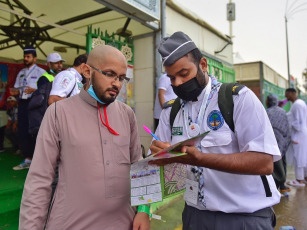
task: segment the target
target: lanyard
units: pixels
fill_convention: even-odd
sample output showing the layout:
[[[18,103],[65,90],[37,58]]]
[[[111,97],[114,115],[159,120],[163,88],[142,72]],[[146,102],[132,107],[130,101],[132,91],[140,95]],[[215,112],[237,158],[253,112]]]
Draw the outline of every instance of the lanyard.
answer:
[[[106,122],[104,123],[103,119],[102,118],[101,112],[98,103],[97,106],[99,113],[100,119],[102,123],[109,131],[111,133],[114,135],[119,135],[116,131],[111,128],[108,121],[106,109],[106,106],[103,106],[104,114]]]
[[[198,125],[200,129],[203,121],[203,118],[207,105],[208,98],[211,91],[211,78],[209,77],[208,83],[205,89],[205,93],[200,109],[196,120],[195,123],[198,124]],[[189,121],[189,113],[187,105],[186,108],[186,112],[184,109],[184,121],[186,130],[188,131]],[[187,131],[187,134],[190,138],[190,136]]]
[[[27,82],[28,75],[29,77],[30,75],[34,70],[35,68],[36,70],[36,65],[34,65],[32,69],[30,69],[32,70],[28,72],[27,75],[25,75],[23,79],[26,79]],[[25,86],[24,83],[25,81],[23,81],[22,85],[23,83],[23,86]]]

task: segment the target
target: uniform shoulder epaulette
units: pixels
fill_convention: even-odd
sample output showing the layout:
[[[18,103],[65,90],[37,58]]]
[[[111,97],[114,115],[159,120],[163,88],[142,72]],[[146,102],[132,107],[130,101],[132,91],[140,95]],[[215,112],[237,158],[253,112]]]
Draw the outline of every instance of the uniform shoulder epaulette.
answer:
[[[174,105],[175,99],[171,99],[173,100],[170,100],[164,103],[163,105],[163,109],[170,107],[172,107],[173,103]]]
[[[246,86],[238,83],[235,83],[235,84],[232,89],[232,95],[238,95],[239,91]]]

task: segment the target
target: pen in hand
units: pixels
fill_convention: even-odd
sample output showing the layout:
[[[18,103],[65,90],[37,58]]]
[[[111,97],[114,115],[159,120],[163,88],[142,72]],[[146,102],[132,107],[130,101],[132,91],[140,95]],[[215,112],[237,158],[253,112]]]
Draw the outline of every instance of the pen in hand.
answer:
[[[156,140],[160,141],[160,140],[149,128],[144,125],[143,126],[144,130],[153,136]]]

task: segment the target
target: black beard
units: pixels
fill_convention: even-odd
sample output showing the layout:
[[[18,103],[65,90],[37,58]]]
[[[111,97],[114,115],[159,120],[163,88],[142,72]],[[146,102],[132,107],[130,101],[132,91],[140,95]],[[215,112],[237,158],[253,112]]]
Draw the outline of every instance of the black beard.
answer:
[[[95,72],[93,72],[92,77],[92,85],[95,93],[98,98],[107,105],[108,105],[113,102],[114,102],[117,96],[111,97],[107,97],[103,94],[101,95],[100,96],[99,91],[100,90],[96,89],[95,84],[96,86],[95,77],[96,79],[95,74]],[[105,91],[112,89],[118,92],[119,94],[119,89],[115,86],[111,87],[113,88],[109,88]]]
[[[177,96],[183,100],[187,101],[191,101],[195,99],[199,96],[206,85],[206,76],[199,68],[197,72],[197,75],[186,82],[176,87],[177,86],[172,86],[174,92]]]

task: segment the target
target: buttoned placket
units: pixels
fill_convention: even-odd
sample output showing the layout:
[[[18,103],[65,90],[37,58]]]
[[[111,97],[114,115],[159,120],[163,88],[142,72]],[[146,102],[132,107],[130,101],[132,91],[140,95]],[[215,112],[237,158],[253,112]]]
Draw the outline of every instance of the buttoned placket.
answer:
[[[113,141],[112,140],[113,136],[105,126],[101,123],[98,110],[97,111],[97,116],[99,123],[99,127],[100,135],[102,146],[102,158],[104,166],[105,178],[104,177],[105,183],[105,194],[106,198],[109,198],[114,197],[114,187],[112,175],[113,175],[113,171],[114,167],[112,167],[114,163],[114,162],[111,157],[113,155],[109,154],[103,154],[112,152],[112,145]]]

